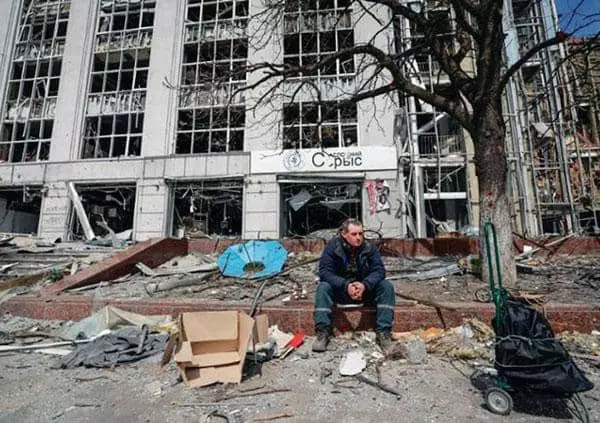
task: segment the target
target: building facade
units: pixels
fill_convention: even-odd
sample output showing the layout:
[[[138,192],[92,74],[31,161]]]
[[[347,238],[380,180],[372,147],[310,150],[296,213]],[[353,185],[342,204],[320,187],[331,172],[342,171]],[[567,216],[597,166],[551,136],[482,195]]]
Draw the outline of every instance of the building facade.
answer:
[[[383,96],[358,105],[337,104],[365,78],[358,59],[338,60],[308,75],[294,75],[277,83],[277,91],[265,84],[250,92],[245,89],[261,81],[262,72],[246,72],[246,63],[275,62],[304,65],[317,63],[324,55],[367,40],[388,51],[417,45],[419,33],[406,22],[372,36],[378,22],[389,18],[383,10],[367,14],[348,6],[347,0],[287,2],[270,29],[264,31],[253,17],[269,15],[263,3],[247,0],[0,0],[0,205],[5,215],[0,232],[36,233],[45,238],[79,239],[132,229],[134,240],[176,235],[257,238],[323,235],[338,227],[344,217],[361,217],[367,228],[385,237],[427,237],[441,231],[458,231],[478,221],[477,188],[472,146],[462,129],[450,117],[410,97],[393,103]],[[514,81],[507,98],[511,133],[511,175],[515,192],[515,226],[532,235],[545,231],[546,214],[570,219],[575,213],[569,202],[568,164],[559,141],[549,144],[557,146],[561,162],[548,164],[542,185],[558,179],[562,206],[541,202],[532,137],[544,127],[528,120],[522,94]],[[436,62],[425,55],[409,71],[433,88]],[[544,11],[513,1],[519,16],[538,23]],[[427,13],[451,16],[452,10],[439,4],[427,6]],[[521,40],[516,15],[507,24],[506,32]],[[549,36],[553,22],[542,22],[534,35]]]
[[[382,113],[373,124],[371,107],[331,111],[326,105],[312,105],[308,96],[281,105],[278,120],[284,125],[270,125],[265,110],[251,110],[251,98],[241,90],[230,102],[232,92],[251,83],[256,76],[244,73],[245,63],[273,59],[278,54],[278,41],[274,39],[259,48],[248,42],[250,14],[260,13],[259,6],[246,0],[82,0],[74,1],[0,1],[1,90],[0,195],[7,217],[0,227],[1,231],[35,233],[48,238],[72,239],[106,234],[106,225],[116,232],[132,229],[135,240],[183,233],[252,238],[273,238],[306,234],[337,227],[345,216],[356,216],[387,236],[403,236],[395,215],[400,194],[397,182],[396,151],[391,138],[393,113]],[[316,27],[304,18],[303,28],[295,28],[304,12],[299,6],[286,12],[286,47],[285,60],[315,60],[324,49],[331,50],[371,35],[368,22],[352,22],[352,14],[342,17],[347,23],[332,32],[323,19],[333,19],[345,6],[338,0],[306,13],[319,21],[324,34],[317,50],[302,51],[297,40],[315,33]],[[341,63],[315,79],[321,84],[342,79],[353,84],[354,63]],[[318,149],[317,138],[333,150]],[[226,73],[229,80],[210,84]],[[295,39],[298,45],[287,50]]]

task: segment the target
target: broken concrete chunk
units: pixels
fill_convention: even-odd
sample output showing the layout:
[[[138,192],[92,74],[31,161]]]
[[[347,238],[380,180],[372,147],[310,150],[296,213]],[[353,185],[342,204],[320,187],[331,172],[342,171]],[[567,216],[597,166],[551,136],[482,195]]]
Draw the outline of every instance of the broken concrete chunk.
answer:
[[[405,359],[412,364],[420,364],[426,361],[427,357],[427,349],[425,343],[421,339],[417,338],[404,342],[397,342],[388,353],[387,358],[391,360]]]
[[[341,375],[346,376],[353,376],[358,374],[362,372],[366,366],[366,362],[363,351],[359,350],[355,350],[349,352],[345,355],[340,363],[339,371]]]

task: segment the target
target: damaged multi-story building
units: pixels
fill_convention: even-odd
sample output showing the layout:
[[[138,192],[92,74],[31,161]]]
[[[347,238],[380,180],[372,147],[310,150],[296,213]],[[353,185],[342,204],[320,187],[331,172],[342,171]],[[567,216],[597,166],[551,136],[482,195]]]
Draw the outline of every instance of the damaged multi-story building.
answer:
[[[0,194],[1,232],[36,233],[46,238],[81,239],[130,230],[136,240],[165,236],[192,236],[270,238],[323,235],[348,217],[362,218],[367,228],[384,237],[425,237],[477,226],[479,211],[472,145],[464,130],[449,116],[413,98],[378,98],[358,104],[338,103],[360,77],[358,60],[339,60],[310,75],[298,75],[282,84],[282,95],[260,105],[261,89],[245,91],[261,77],[246,70],[247,64],[269,61],[297,64],[314,63],[327,53],[370,40],[379,27],[348,0],[286,1],[277,35],[265,34],[253,21],[271,3],[246,0],[0,0]],[[582,104],[574,115],[565,113],[565,83],[556,77],[563,46],[534,56],[509,84],[504,105],[508,131],[507,156],[509,160],[515,229],[521,233],[564,232],[581,228],[583,197],[572,190],[573,165],[590,166],[580,153],[573,159],[571,144],[580,125],[563,121],[581,115]],[[522,50],[555,34],[556,16],[552,0],[506,2],[506,61],[513,62]],[[419,44],[419,30],[404,20],[374,40],[390,52]],[[431,90],[447,84],[431,56],[425,55],[406,72]],[[453,37],[453,10],[444,2],[411,1],[409,5],[446,20],[446,37]],[[308,79],[320,89],[318,98],[297,84]]]

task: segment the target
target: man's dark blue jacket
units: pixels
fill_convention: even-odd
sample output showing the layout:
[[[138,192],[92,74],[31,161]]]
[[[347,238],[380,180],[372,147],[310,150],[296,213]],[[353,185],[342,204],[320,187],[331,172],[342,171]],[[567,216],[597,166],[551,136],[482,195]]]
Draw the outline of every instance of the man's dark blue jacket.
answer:
[[[350,261],[350,252],[351,248],[342,237],[338,235],[329,242],[322,253],[319,264],[319,277],[321,282],[327,282],[335,289],[347,289],[347,285],[353,281],[345,278]],[[358,280],[364,284],[367,291],[371,289],[380,282],[385,279],[385,269],[379,252],[376,247],[366,241],[356,250],[356,262],[358,274]]]

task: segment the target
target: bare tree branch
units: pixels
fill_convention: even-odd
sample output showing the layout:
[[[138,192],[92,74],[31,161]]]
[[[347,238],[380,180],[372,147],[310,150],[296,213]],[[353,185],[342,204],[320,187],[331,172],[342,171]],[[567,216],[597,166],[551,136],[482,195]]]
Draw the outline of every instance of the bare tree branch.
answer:
[[[556,45],[566,40],[567,36],[566,34],[560,32],[554,37],[546,40],[536,45],[524,54],[522,55],[520,59],[511,66],[505,73],[502,77],[499,86],[504,89],[509,80],[525,63],[539,52],[551,46]]]

